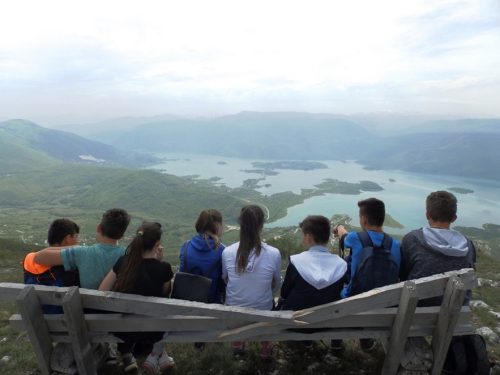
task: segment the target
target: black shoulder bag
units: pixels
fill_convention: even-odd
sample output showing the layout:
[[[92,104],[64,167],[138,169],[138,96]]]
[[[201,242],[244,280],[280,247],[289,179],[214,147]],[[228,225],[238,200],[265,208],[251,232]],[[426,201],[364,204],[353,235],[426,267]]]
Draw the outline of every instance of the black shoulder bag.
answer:
[[[171,294],[171,298],[191,301],[209,303],[209,298],[212,279],[208,277],[212,272],[221,263],[221,259],[220,257],[204,275],[194,274],[193,272],[196,268],[201,269],[197,265],[189,270],[187,266],[187,257],[190,240],[186,244],[184,251],[184,262],[183,260],[184,269],[188,272],[176,272],[173,283],[173,289]]]

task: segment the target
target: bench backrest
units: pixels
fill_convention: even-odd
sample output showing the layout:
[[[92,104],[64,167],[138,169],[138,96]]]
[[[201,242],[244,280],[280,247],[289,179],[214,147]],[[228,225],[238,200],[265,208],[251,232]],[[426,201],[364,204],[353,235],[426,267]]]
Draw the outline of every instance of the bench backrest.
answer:
[[[452,336],[472,333],[469,307],[461,307],[466,290],[477,286],[477,277],[473,269],[464,269],[407,282],[386,286],[343,300],[299,311],[266,311],[169,299],[83,289],[41,286],[29,286],[11,283],[0,283],[0,300],[16,301],[22,313],[13,316],[10,321],[15,328],[28,330],[33,347],[40,344],[40,333],[32,327],[44,325],[44,332],[55,341],[79,341],[95,342],[113,340],[108,332],[129,331],[171,331],[166,340],[174,342],[193,342],[284,340],[359,338],[365,337],[390,338],[390,344],[396,352],[407,337],[437,335],[437,355],[442,357],[443,347],[448,346]],[[445,295],[443,306],[422,308],[416,308],[418,300]],[[42,304],[62,305],[65,315],[44,315],[36,307]],[[111,314],[83,314],[83,308],[96,309],[115,312]],[[289,330],[298,328],[317,329],[313,334]]]

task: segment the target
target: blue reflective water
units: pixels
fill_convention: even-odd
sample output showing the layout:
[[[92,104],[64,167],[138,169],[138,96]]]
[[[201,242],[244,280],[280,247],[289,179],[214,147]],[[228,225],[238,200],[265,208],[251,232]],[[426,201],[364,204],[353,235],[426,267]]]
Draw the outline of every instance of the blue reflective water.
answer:
[[[296,225],[309,214],[319,214],[329,217],[337,213],[345,213],[357,221],[358,214],[357,201],[374,196],[385,202],[387,212],[395,219],[406,226],[403,230],[384,228],[389,233],[405,233],[412,229],[428,225],[425,219],[425,199],[430,192],[455,187],[459,187],[474,190],[473,194],[455,194],[458,199],[458,218],[454,225],[480,227],[486,222],[500,224],[500,182],[464,178],[453,176],[418,174],[400,171],[365,171],[362,166],[353,162],[328,161],[321,161],[329,168],[310,171],[280,170],[278,176],[268,176],[261,184],[270,184],[270,187],[263,187],[258,190],[267,196],[284,191],[292,191],[298,195],[303,188],[313,188],[327,177],[347,182],[357,182],[364,180],[376,182],[385,189],[380,192],[364,192],[359,195],[351,195],[329,194],[308,199],[302,204],[289,208],[287,216],[273,223],[265,224],[268,227]],[[239,187],[244,179],[259,178],[259,174],[240,172],[245,169],[254,169],[251,163],[257,161],[270,161],[261,159],[245,159],[193,154],[171,154],[157,155],[172,159],[163,164],[151,167],[155,169],[165,169],[167,173],[179,176],[198,175],[202,178],[221,177],[219,183],[223,183],[230,187]],[[226,165],[218,165],[218,161],[225,161]],[[390,178],[396,182],[389,182]]]

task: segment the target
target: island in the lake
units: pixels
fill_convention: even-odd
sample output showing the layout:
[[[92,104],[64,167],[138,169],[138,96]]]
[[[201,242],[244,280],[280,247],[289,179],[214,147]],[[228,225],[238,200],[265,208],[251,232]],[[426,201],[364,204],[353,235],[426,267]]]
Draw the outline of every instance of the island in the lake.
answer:
[[[451,187],[446,189],[456,193],[463,194],[470,194],[474,193],[474,191],[470,189],[463,188],[457,187]]]
[[[279,172],[277,172],[271,169],[247,169],[243,170],[239,170],[242,172],[249,173],[253,173],[260,174],[268,176],[275,176],[279,174]]]
[[[388,180],[391,182],[396,182],[396,180],[391,178]]]
[[[321,183],[314,186],[325,193],[346,194],[359,194],[363,191],[380,191],[384,190],[381,186],[374,182],[370,181],[361,181],[358,183],[350,183],[344,182],[334,179],[327,178]]]
[[[217,164],[220,165],[225,165],[228,163],[224,161],[218,161]]]
[[[305,171],[319,169],[325,169],[329,167],[324,164],[319,162],[303,161],[278,161],[276,162],[255,162],[251,163],[254,167],[262,169],[282,169],[299,170],[303,170]]]

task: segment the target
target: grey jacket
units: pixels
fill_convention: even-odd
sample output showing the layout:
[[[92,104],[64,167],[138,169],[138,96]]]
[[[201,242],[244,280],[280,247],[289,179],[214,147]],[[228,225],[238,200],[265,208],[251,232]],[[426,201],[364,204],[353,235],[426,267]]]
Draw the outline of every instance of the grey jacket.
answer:
[[[458,232],[454,230],[441,229],[435,228],[425,228],[412,231],[405,236],[402,241],[401,252],[402,257],[400,273],[400,277],[401,281],[417,279],[463,268],[475,268],[476,256],[476,252],[473,243]],[[435,306],[441,304],[442,297],[437,297],[424,300],[419,302],[419,306]],[[471,291],[467,291],[464,305],[470,301],[471,295]]]

